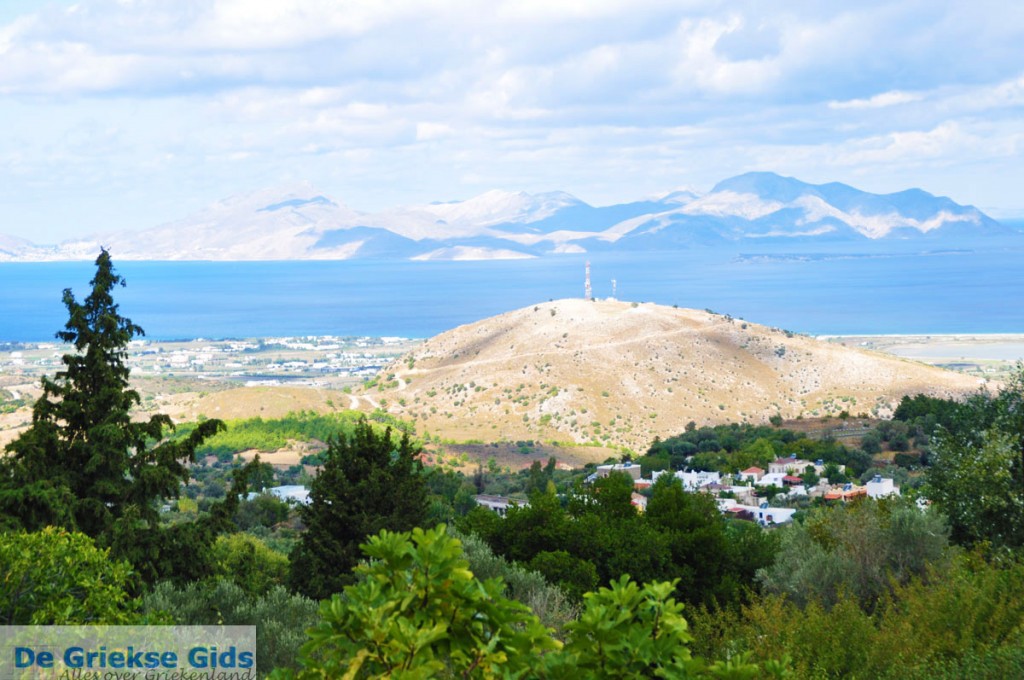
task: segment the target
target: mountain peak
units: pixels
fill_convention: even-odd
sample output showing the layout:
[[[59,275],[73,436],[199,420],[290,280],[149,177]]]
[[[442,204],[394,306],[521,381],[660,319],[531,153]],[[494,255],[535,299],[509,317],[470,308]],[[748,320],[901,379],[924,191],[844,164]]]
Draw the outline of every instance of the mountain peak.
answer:
[[[760,197],[785,202],[796,200],[800,196],[814,189],[813,185],[808,184],[794,178],[782,176],[772,172],[757,171],[743,174],[722,181],[715,185],[711,193],[733,192],[739,194],[753,194]]]
[[[448,222],[459,222],[474,221],[480,224],[487,225],[506,223],[527,223],[544,219],[565,208],[583,203],[566,192],[553,192],[532,194],[522,191],[512,192],[500,190],[491,190],[464,201],[423,206],[422,209],[434,214]]]
[[[327,198],[322,195],[318,195],[311,198],[297,198],[287,199],[258,209],[259,212],[272,212],[286,208],[296,208],[309,205],[324,205],[337,207],[336,203]]]

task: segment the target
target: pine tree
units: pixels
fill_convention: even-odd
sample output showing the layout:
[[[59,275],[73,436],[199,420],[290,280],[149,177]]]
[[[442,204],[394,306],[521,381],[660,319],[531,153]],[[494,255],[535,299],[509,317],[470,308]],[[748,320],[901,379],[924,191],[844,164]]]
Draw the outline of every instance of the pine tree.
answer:
[[[291,554],[290,583],[293,589],[313,599],[325,599],[353,581],[352,570],[361,559],[360,544],[383,529],[394,531],[407,531],[422,524],[427,513],[427,487],[417,455],[419,451],[405,432],[397,445],[393,444],[391,427],[379,433],[363,418],[349,435],[341,434],[329,442],[323,467],[310,486],[310,503],[299,511],[307,529]]]
[[[146,578],[166,575],[167,551],[177,549],[167,543],[171,534],[160,533],[158,501],[177,496],[181,485],[189,480],[187,464],[202,441],[224,427],[219,420],[203,421],[187,439],[163,442],[165,430],[174,428],[169,417],[159,413],[142,422],[133,421],[130,411],[141,403],[139,394],[130,387],[126,348],[133,338],[144,335],[142,329],[120,314],[111,292],[126,282],[114,271],[108,251],[100,251],[89,295],[80,304],[69,288],[62,295],[70,318],[56,337],[73,346],[74,351],[63,356],[64,369],[42,380],[43,394],[34,405],[31,427],[7,446],[8,457],[0,461],[0,524],[35,531],[51,525],[85,533],[119,557],[130,548],[134,555],[127,555]],[[231,508],[218,508],[198,533],[200,539],[224,521],[221,515]],[[197,528],[175,531],[174,535],[190,534],[190,539],[197,540]],[[228,495],[228,506],[238,498]],[[161,550],[153,548],[154,543],[165,545]],[[144,555],[140,546],[150,546]]]

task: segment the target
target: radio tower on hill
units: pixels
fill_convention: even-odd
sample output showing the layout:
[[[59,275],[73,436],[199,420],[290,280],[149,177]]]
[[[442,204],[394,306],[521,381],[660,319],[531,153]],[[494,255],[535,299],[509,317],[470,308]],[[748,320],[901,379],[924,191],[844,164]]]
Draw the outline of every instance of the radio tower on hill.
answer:
[[[585,300],[589,301],[592,300],[592,290],[590,274],[590,262],[587,260],[585,268]]]

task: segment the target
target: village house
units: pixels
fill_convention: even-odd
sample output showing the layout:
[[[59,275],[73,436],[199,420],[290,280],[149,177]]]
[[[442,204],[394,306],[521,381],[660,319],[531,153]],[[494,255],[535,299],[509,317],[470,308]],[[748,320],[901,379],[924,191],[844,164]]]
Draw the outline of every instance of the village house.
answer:
[[[684,490],[689,491],[696,491],[709,484],[720,484],[722,480],[720,472],[702,471],[675,471],[674,476],[679,479],[682,483]],[[656,481],[661,474],[666,474],[670,471],[656,471],[652,473],[652,481]]]
[[[478,505],[494,512],[503,518],[507,513],[508,508],[513,506],[522,507],[526,507],[530,504],[526,501],[519,500],[497,495],[492,495],[483,494],[474,496],[474,500]]]
[[[882,478],[881,475],[875,475],[865,486],[868,497],[876,499],[894,495],[899,497],[900,493],[900,489],[894,485],[894,480],[890,478]]]
[[[719,486],[719,498],[726,496],[723,500],[729,500],[728,496],[732,495],[732,499],[735,503],[742,504],[757,504],[756,490],[750,486]],[[709,490],[716,485],[709,485],[705,490]]]
[[[867,489],[863,486],[855,486],[850,483],[835,487],[823,495],[825,500],[839,500],[845,503],[855,499],[867,496]]]
[[[790,456],[779,458],[769,463],[768,474],[803,474],[808,466],[814,465],[809,461],[797,458],[795,453]]]
[[[597,467],[596,477],[601,478],[606,477],[613,472],[617,472],[624,473],[630,476],[635,480],[641,479],[641,466],[635,465],[631,462],[614,464],[602,465]]]
[[[765,472],[762,468],[754,466],[740,472],[736,476],[739,481],[748,481],[754,483],[758,481],[764,476]]]
[[[777,459],[769,464],[769,473],[772,474],[782,473],[797,476],[802,476],[806,472],[808,467],[813,468],[816,474],[820,476],[824,474],[826,465],[821,458],[813,462],[797,458],[795,453],[789,456]],[[845,465],[835,465],[840,472],[845,472]]]
[[[767,502],[757,505],[732,503],[728,499],[719,499],[719,507],[722,512],[735,518],[755,522],[763,527],[774,526],[791,522],[796,509],[788,508],[770,507]]]
[[[759,487],[775,486],[780,488],[784,486],[784,479],[787,475],[787,472],[781,472],[769,473],[762,476],[763,477],[754,484]]]
[[[311,502],[309,489],[301,485],[283,485],[265,489],[263,492],[274,496],[277,498],[290,504],[296,504],[307,505]],[[259,496],[259,492],[249,492],[247,495],[247,500],[252,500]]]

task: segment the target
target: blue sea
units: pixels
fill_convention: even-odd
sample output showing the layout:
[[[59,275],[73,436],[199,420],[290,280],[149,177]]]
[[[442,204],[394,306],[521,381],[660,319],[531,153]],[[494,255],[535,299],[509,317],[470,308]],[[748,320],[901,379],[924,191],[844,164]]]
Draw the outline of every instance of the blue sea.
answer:
[[[618,299],[706,309],[801,333],[838,334],[1024,333],[1024,248],[1017,244],[979,249],[923,250],[919,247],[850,250],[848,246],[810,252],[706,249],[655,253],[602,253],[556,256],[532,260],[477,262],[342,261],[220,262],[116,262],[128,285],[114,294],[122,313],[145,329],[147,337],[157,340],[315,335],[428,337],[459,325],[543,301],[584,295],[584,262],[590,260],[594,296],[611,297],[614,278]],[[66,320],[61,291],[69,286],[81,300],[95,267],[89,262],[0,263],[0,341],[50,341]]]

